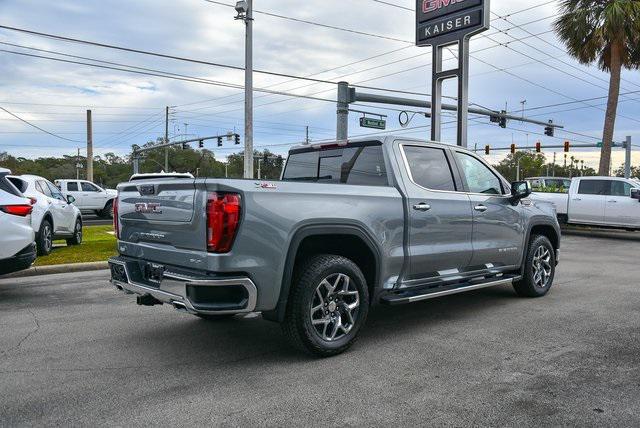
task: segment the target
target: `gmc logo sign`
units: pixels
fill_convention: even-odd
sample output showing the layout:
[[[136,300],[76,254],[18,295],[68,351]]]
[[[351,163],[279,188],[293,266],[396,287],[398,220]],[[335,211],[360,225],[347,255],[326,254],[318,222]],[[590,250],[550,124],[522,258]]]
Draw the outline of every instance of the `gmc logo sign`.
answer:
[[[423,0],[422,5],[422,12],[426,14],[440,9],[445,8],[452,4],[461,3],[465,2],[467,0]]]
[[[160,204],[158,203],[136,203],[135,206],[135,212],[145,214],[161,214],[162,210],[160,208]]]

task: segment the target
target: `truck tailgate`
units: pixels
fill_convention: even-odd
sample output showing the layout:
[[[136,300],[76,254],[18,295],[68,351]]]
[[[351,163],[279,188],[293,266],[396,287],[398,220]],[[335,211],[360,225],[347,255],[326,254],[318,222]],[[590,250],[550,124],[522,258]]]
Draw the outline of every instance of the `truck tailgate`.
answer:
[[[124,183],[119,185],[118,210],[118,217],[120,225],[120,240],[135,243],[151,242],[172,247],[196,250],[206,250],[204,224],[199,216],[195,215],[196,210],[202,211],[206,202],[198,199],[197,188],[197,180],[189,179],[168,179]],[[200,185],[205,186],[202,181]]]

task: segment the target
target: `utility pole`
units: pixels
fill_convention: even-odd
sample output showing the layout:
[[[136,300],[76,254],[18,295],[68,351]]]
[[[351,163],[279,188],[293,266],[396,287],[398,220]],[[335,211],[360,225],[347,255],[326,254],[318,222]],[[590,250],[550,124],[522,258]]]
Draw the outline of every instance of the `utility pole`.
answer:
[[[556,159],[556,152],[554,152],[553,155],[552,173],[552,176],[555,177],[555,173]]]
[[[165,117],[165,136],[164,140],[165,144],[169,142],[168,134],[169,120],[169,106],[166,106]],[[164,164],[165,172],[169,172],[169,146],[168,146],[166,147],[165,148],[165,160]]]
[[[310,142],[309,137],[309,126],[307,126],[305,127],[306,131],[305,144],[307,144],[307,146]]]
[[[337,108],[337,116],[336,139],[339,140],[347,140],[348,136],[348,124],[349,104],[351,100],[349,98],[349,87],[348,82],[342,82],[344,81],[338,83]]]
[[[93,152],[92,129],[92,111],[87,109],[87,169],[86,180],[93,182]]]
[[[237,13],[236,20],[243,20],[245,24],[245,126],[244,169],[244,178],[253,178],[254,167],[253,152],[253,55],[252,51],[253,43],[253,11],[252,6],[253,0],[241,0],[236,3],[235,9]]]
[[[624,170],[625,176],[627,179],[631,177],[631,156],[632,152],[631,141],[631,136],[627,136],[625,142],[625,166]]]
[[[79,180],[80,178],[80,165],[81,167],[80,160],[80,149],[78,146],[77,150],[77,154],[76,171],[76,179]]]

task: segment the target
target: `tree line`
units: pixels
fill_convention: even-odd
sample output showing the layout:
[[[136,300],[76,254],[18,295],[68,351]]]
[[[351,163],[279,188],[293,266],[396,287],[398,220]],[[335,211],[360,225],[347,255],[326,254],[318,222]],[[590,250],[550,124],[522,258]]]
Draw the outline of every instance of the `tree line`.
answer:
[[[199,150],[171,147],[169,153],[169,171],[174,172],[189,172],[197,176],[223,178],[243,178],[243,152],[235,153],[229,156],[226,163],[216,159],[214,152],[206,149]],[[554,175],[559,177],[594,176],[598,172],[590,167],[583,167],[572,155],[568,160],[565,168],[563,158],[560,164],[550,164],[542,153],[517,152],[509,155],[493,166],[508,180],[515,181],[517,177],[516,169],[519,163],[520,180],[528,177]],[[68,155],[60,157],[45,157],[34,159],[13,156],[5,152],[0,152],[0,166],[10,169],[15,175],[32,174],[41,176],[53,181],[57,179],[74,179],[78,174],[81,179],[86,178],[86,158]],[[122,157],[111,152],[101,156],[94,156],[94,182],[108,188],[114,188],[118,183],[128,181],[132,173],[132,160],[130,156]],[[279,180],[285,159],[266,150],[254,152],[256,178],[259,164],[262,179]],[[164,170],[164,150],[155,150],[148,153],[140,162],[140,172],[158,172]],[[632,168],[632,177],[640,177],[640,165]],[[621,166],[615,170],[615,175],[624,177],[624,168]],[[78,164],[83,165],[81,169],[75,169]]]

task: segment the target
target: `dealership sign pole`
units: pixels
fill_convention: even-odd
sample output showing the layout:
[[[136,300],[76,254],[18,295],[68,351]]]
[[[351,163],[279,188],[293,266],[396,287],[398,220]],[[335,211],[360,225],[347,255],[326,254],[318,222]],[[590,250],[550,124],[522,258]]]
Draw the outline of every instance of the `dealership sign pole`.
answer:
[[[432,46],[433,53],[432,68],[432,87],[431,96],[432,100],[431,119],[431,141],[441,141],[442,82],[447,79],[454,78],[458,79],[457,128],[457,145],[467,147],[468,97],[469,48],[470,37],[488,29],[490,24],[489,11],[489,0],[417,0],[416,19],[416,46]],[[443,50],[448,47],[458,45],[458,68],[443,70]]]

